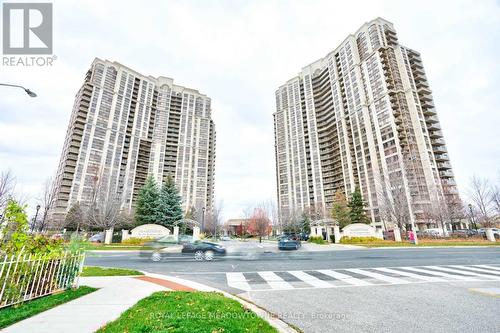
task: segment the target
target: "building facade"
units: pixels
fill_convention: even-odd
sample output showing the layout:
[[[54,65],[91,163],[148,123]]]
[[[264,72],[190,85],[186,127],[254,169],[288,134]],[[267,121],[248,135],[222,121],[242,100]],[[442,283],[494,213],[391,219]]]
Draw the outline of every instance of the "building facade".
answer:
[[[431,226],[429,212],[438,210],[445,205],[458,205],[460,200],[432,96],[419,53],[400,44],[392,23],[379,18],[365,24],[355,33],[347,37],[336,49],[317,61],[303,68],[299,74],[278,88],[276,92],[276,111],[273,115],[274,122],[278,204],[281,217],[297,211],[321,210],[327,215],[338,189],[348,196],[358,187],[367,205],[367,212],[374,226],[383,228],[390,224],[389,202],[408,211],[409,224],[420,226]]]
[[[182,197],[184,210],[194,207],[200,210],[203,206],[208,212],[212,209],[214,197],[216,131],[211,116],[211,99],[196,90],[175,85],[171,78],[145,76],[118,63],[99,59],[95,59],[85,77],[84,82],[76,96],[55,181],[55,204],[50,214],[50,220],[61,221],[73,203],[78,202],[82,205],[88,204],[93,197],[97,183],[110,195],[119,200],[123,209],[131,211],[139,190],[144,184],[148,175],[152,175],[159,185],[169,175],[174,178]]]

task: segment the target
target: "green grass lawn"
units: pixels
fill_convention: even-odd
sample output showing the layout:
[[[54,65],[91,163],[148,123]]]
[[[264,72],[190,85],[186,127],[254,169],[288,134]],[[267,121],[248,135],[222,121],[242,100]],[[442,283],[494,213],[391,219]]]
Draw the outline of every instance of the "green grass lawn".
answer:
[[[59,293],[46,296],[30,301],[16,305],[11,306],[6,308],[0,309],[0,329],[37,314],[59,305],[93,292],[98,289],[85,286],[82,286],[74,290],[67,290]]]
[[[144,274],[136,270],[117,268],[113,268],[93,266],[84,266],[82,272],[80,276],[84,277],[99,276],[121,276],[140,275]]]
[[[116,320],[97,331],[102,333],[117,332],[160,332],[191,333],[195,332],[204,333],[236,333],[240,332],[257,333],[278,332],[271,326],[253,312],[244,308],[239,302],[228,298],[219,293],[211,292],[190,292],[173,291],[169,292],[157,292],[146,298],[141,300],[131,308],[126,311]]]

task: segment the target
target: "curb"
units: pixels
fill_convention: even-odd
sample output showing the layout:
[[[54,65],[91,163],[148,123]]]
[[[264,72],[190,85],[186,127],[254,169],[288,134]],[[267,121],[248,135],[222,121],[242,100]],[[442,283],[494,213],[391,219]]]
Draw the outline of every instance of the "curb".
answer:
[[[196,282],[176,277],[160,274],[155,273],[151,273],[144,271],[140,271],[146,275],[155,278],[169,280],[176,283],[181,284],[199,291],[214,292],[218,292],[229,298],[237,301],[245,307],[249,309],[258,315],[262,319],[266,321],[277,330],[282,333],[297,333],[298,331],[293,328],[286,323],[275,316],[271,313],[239,297],[233,295],[222,290],[215,288]]]
[[[371,249],[369,250],[378,249],[386,249],[384,250],[391,249],[436,249],[457,248],[461,249],[472,248],[495,248],[500,247],[499,245],[467,245],[455,246],[449,245],[451,246],[406,246],[390,247],[392,246],[386,247],[365,247],[365,249]]]

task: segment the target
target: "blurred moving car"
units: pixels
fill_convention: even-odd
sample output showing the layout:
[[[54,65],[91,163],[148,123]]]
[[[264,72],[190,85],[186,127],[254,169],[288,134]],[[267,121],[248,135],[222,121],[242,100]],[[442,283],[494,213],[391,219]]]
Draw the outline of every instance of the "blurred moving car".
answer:
[[[194,254],[194,259],[200,261],[202,260],[211,261],[217,256],[223,256],[226,254],[226,250],[223,246],[216,243],[209,242],[205,241],[198,240],[188,243],[183,244],[182,254]]]
[[[91,242],[95,242],[100,243],[104,242],[104,238],[105,236],[104,232],[102,232],[97,234],[96,234],[88,238],[88,241]]]
[[[226,250],[222,245],[215,243],[199,240],[193,240],[193,237],[188,235],[180,235],[176,237],[172,235],[168,235],[144,244],[145,248],[149,251],[141,251],[141,256],[149,256],[151,260],[156,262],[161,261],[161,259],[165,257],[179,255],[193,255],[194,259],[198,261],[204,260],[209,261],[214,260],[216,256],[223,256],[226,254]],[[154,250],[151,252],[148,250],[150,249]]]
[[[299,237],[287,236],[285,236],[280,238],[278,242],[278,246],[279,250],[284,250],[288,249],[297,250],[301,247],[301,242]]]

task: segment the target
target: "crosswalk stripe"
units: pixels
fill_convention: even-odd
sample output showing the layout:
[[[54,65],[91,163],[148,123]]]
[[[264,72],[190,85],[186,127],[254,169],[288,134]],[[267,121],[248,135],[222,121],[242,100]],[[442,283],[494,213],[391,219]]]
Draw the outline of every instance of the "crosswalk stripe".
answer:
[[[349,284],[359,286],[365,286],[372,285],[372,283],[348,275],[331,270],[318,270],[318,272],[342,281]]]
[[[335,286],[331,284],[326,281],[318,279],[318,278],[312,275],[306,273],[302,271],[289,271],[290,274],[311,285],[315,287],[324,288],[334,287]]]
[[[272,289],[294,289],[294,287],[283,279],[273,272],[269,271],[265,271],[261,272],[257,272],[269,285]]]
[[[432,275],[436,275],[438,276],[451,278],[459,280],[468,281],[477,281],[477,279],[472,277],[462,276],[449,274],[442,272],[433,271],[420,268],[412,267],[403,267],[405,270],[409,270],[417,272],[424,273]]]
[[[493,271],[481,268],[474,267],[470,266],[454,265],[450,266],[460,268],[466,270],[470,270],[479,272],[484,273],[492,274],[496,275],[500,275],[500,271]]]
[[[396,284],[404,284],[411,283],[408,281],[393,277],[377,273],[360,269],[346,269],[346,270],[354,273],[363,275],[377,279],[386,282]]]
[[[228,286],[239,289],[247,291],[251,291],[251,288],[245,277],[243,273],[237,272],[229,272],[227,273],[226,274],[227,282]]]
[[[500,271],[500,267],[493,266],[487,265],[473,265],[477,267],[482,267],[484,268],[496,270]]]
[[[430,282],[446,282],[447,280],[437,277],[426,276],[403,271],[399,270],[396,270],[388,268],[373,268],[377,270],[388,273],[398,274],[403,276],[410,277]]]
[[[500,277],[486,275],[472,272],[468,271],[454,269],[445,267],[435,266],[426,266],[426,267],[452,273],[462,274],[472,276],[476,276],[478,277],[491,279],[495,280],[499,280],[500,278]]]

